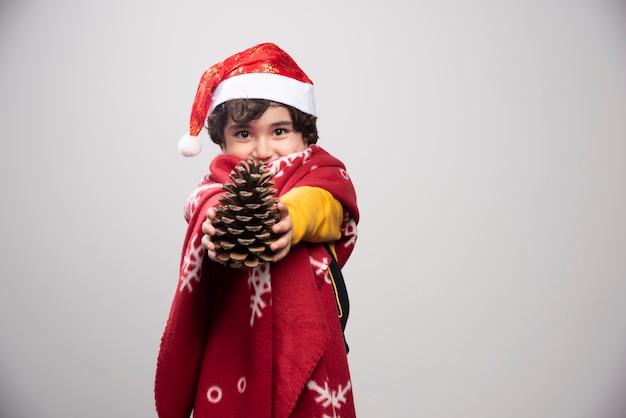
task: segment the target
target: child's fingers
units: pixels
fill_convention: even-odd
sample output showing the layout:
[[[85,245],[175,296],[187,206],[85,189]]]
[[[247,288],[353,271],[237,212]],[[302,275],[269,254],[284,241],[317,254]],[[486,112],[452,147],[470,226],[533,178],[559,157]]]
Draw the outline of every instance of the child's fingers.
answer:
[[[215,212],[214,208],[209,208],[206,213],[206,219],[203,223],[201,228],[203,233],[206,234],[211,235],[211,236],[215,234],[215,229],[212,224],[212,222],[215,217]]]
[[[201,230],[205,235],[202,237],[201,242],[202,246],[207,250],[211,259],[213,259],[215,254],[215,246],[211,239],[211,237],[215,235],[215,229],[213,226],[212,221],[215,216],[215,212],[214,208],[209,208],[206,213],[206,220],[202,224]],[[213,256],[210,255],[213,254]]]
[[[278,202],[277,207],[280,214],[280,219],[277,223],[272,226],[272,231],[278,234],[282,234],[288,231],[292,228],[292,222],[289,213],[288,207],[282,202]]]
[[[204,221],[201,228],[203,233],[210,236],[215,235],[215,229],[213,226],[211,221],[207,219],[208,220]]]
[[[204,235],[201,240],[201,243],[203,247],[209,251],[213,251],[215,250],[215,246],[213,242],[211,241],[211,237],[208,235]]]
[[[281,260],[286,257],[289,251],[289,247],[285,247],[280,251],[274,254],[273,262],[277,262]]]
[[[277,204],[277,208],[280,214],[280,219],[281,221],[289,217],[289,211],[287,205],[282,202],[279,201]]]
[[[273,242],[270,245],[270,249],[275,252],[279,252],[285,248],[288,248],[290,245],[291,238],[285,234],[279,237]]]

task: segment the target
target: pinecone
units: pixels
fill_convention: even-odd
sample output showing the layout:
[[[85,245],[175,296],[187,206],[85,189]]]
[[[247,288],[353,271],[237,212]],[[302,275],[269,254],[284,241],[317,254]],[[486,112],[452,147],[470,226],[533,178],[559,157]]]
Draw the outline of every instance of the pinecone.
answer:
[[[274,196],[276,189],[272,188],[273,183],[273,174],[269,172],[265,165],[250,159],[242,162],[230,173],[230,182],[224,183],[223,189],[226,193],[218,199],[223,204],[216,207],[216,214],[213,224],[216,229],[216,233],[213,239],[216,249],[216,256],[219,261],[234,268],[250,268],[269,261],[273,258],[274,252],[268,247],[278,237],[270,230],[274,224],[279,221],[280,217],[276,203],[280,200]]]

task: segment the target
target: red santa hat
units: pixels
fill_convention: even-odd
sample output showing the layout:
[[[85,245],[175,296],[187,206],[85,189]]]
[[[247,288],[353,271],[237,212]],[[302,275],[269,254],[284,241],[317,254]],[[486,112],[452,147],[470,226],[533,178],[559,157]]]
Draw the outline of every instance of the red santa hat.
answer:
[[[201,77],[191,112],[189,132],[180,139],[178,146],[182,156],[191,157],[200,153],[202,145],[198,137],[209,114],[220,104],[228,100],[241,98],[266,99],[292,106],[306,113],[317,116],[312,82],[289,55],[273,43],[262,43],[232,56],[206,70]]]

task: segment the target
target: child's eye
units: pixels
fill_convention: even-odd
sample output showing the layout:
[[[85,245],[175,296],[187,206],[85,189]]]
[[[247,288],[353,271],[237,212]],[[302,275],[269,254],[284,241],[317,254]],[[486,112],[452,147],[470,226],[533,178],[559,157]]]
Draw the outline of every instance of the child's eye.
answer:
[[[250,134],[249,133],[248,131],[241,131],[237,132],[236,136],[240,138],[248,138]]]
[[[286,130],[282,128],[279,128],[274,131],[274,135],[279,136],[284,135],[286,132]]]

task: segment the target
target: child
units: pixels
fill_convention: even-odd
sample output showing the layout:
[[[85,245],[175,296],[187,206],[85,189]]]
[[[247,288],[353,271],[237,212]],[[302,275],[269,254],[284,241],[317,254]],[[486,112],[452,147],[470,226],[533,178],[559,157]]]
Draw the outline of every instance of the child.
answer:
[[[206,122],[210,137],[224,151],[211,162],[209,173],[187,199],[185,214],[188,225],[183,247],[179,281],[161,343],[155,381],[156,406],[159,417],[166,418],[208,417],[258,418],[334,416],[347,418],[356,416],[343,332],[348,308],[342,298],[340,269],[349,258],[356,240],[359,215],[354,188],[343,164],[317,145],[316,113],[312,82],[288,54],[273,44],[265,42],[234,55],[208,69],[202,76],[192,110],[189,132],[178,145],[184,156],[195,156],[202,150],[197,136]],[[212,224],[222,185],[239,162],[250,158],[263,162],[273,174],[281,219],[272,227],[278,238],[271,247],[275,254],[272,261],[250,269],[229,267],[217,262],[211,237],[216,233]]]

